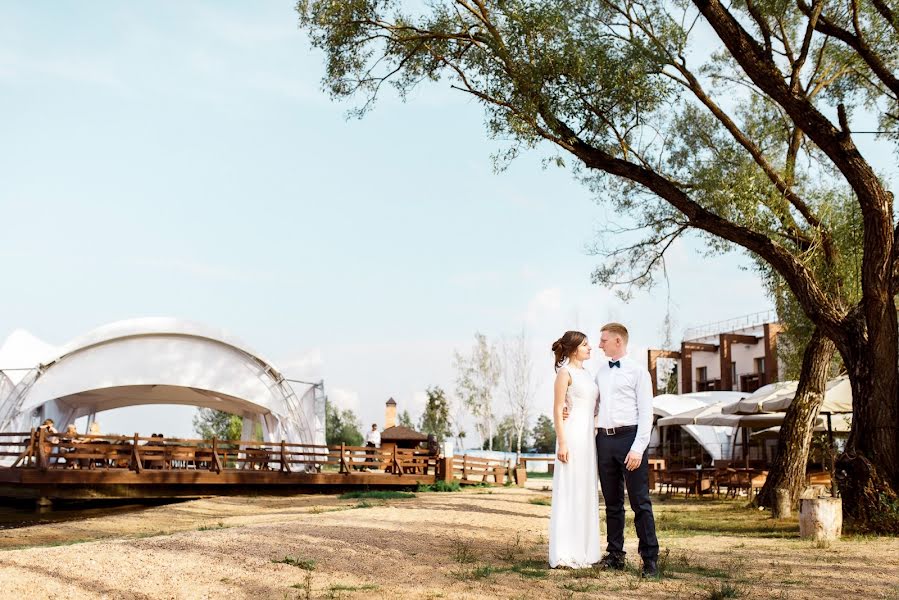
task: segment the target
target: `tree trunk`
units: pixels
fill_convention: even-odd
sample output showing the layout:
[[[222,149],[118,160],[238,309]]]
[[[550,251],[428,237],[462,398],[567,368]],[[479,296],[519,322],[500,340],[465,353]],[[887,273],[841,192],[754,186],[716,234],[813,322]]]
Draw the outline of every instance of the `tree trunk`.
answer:
[[[521,447],[523,435],[523,427],[518,427],[517,430],[516,451],[516,455],[515,462],[516,466],[520,464],[521,454]]]
[[[880,533],[899,533],[899,497],[896,492],[899,487],[899,389],[899,371],[897,367],[897,343],[899,339],[895,307],[891,297],[879,315],[866,306],[866,320],[857,319],[856,332],[839,349],[848,370],[853,396],[853,420],[851,432],[844,452],[837,461],[836,474],[842,497],[844,512],[856,530]]]
[[[754,501],[756,506],[773,507],[775,517],[787,516],[780,514],[783,509],[798,509],[800,496],[805,486],[806,467],[814,427],[823,398],[829,372],[830,363],[835,351],[834,343],[816,328],[804,353],[799,382],[795,396],[788,408],[781,427],[777,454],[762,489]],[[780,507],[777,501],[778,489],[785,490],[789,501],[786,507]]]

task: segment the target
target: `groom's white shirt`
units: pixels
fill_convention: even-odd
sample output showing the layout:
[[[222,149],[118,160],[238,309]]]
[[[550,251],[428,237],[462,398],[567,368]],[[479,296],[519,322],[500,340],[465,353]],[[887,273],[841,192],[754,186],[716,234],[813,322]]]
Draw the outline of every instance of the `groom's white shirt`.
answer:
[[[637,425],[636,436],[630,450],[642,455],[649,443],[651,434],[653,418],[651,380],[647,369],[626,355],[620,358],[620,367],[610,367],[607,358],[603,359],[594,379],[599,390],[595,422],[596,427],[609,428]]]

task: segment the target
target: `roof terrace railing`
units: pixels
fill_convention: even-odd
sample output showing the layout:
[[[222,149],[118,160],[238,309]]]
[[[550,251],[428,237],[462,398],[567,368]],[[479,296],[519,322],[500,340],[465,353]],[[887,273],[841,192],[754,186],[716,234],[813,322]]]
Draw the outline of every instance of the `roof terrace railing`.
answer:
[[[777,322],[777,312],[773,309],[766,310],[729,319],[691,327],[685,330],[683,337],[685,341],[694,341],[701,338],[722,333],[727,333],[768,323]]]

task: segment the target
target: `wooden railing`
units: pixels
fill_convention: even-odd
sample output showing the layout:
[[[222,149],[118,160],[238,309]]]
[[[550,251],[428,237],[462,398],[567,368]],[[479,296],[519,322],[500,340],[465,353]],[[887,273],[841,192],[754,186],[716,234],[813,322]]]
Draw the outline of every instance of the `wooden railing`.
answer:
[[[15,457],[10,468],[63,469],[126,469],[136,471],[193,469],[217,472],[255,470],[290,472],[317,472],[328,471],[344,473],[374,471],[397,474],[435,474],[438,465],[437,457],[422,449],[380,449],[341,445],[331,446],[285,442],[262,442],[251,440],[190,439],[111,435],[80,435],[69,437],[61,433],[50,433],[44,428],[28,432],[0,433],[0,455],[9,463],[9,457]]]
[[[453,478],[463,483],[477,483],[482,482],[487,483],[504,484],[511,475],[507,461],[463,455],[454,457],[452,465],[453,469]]]

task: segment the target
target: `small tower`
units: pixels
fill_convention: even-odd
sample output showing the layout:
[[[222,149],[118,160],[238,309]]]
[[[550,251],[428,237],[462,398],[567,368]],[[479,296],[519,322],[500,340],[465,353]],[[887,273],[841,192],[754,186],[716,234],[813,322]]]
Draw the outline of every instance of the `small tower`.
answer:
[[[397,404],[395,400],[391,397],[386,403],[384,429],[396,426],[396,420]]]

